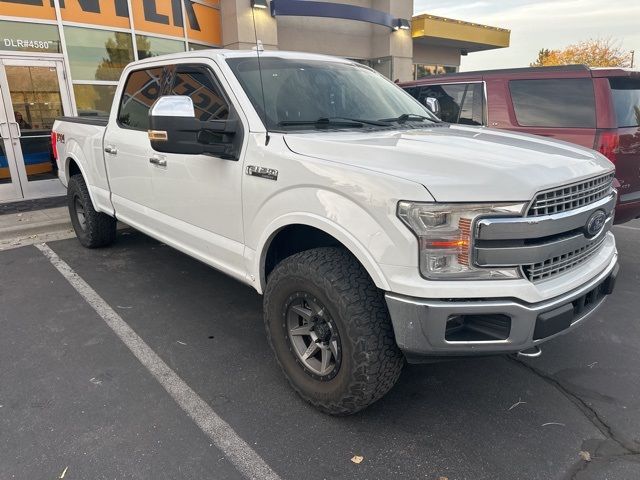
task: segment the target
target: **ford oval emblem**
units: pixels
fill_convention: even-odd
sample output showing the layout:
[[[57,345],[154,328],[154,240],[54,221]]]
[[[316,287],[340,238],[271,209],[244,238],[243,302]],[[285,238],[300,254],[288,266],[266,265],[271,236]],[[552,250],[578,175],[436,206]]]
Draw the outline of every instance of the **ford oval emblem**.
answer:
[[[586,223],[585,228],[585,233],[587,237],[592,237],[596,235],[601,231],[604,226],[606,222],[607,217],[606,213],[602,210],[597,210],[591,214]]]

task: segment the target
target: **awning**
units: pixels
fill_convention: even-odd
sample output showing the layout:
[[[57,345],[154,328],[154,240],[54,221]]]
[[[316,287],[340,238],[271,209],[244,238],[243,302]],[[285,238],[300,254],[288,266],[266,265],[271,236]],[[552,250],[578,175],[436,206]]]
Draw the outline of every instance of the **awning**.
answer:
[[[422,14],[412,17],[412,35],[414,42],[456,48],[470,52],[480,51],[508,47],[510,43],[510,30],[506,29],[426,14]]]

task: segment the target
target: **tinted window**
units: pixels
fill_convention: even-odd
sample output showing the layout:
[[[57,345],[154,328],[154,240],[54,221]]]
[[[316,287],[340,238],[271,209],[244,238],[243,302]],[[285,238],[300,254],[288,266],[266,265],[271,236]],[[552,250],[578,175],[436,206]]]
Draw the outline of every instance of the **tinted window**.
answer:
[[[592,81],[589,77],[580,79],[514,80],[509,82],[509,86],[517,121],[520,126],[595,128],[596,122],[595,100]]]
[[[483,91],[482,84],[478,83],[462,83],[460,84],[428,85],[420,87],[416,97],[415,92],[410,92],[424,105],[427,97],[436,98],[440,105],[440,117],[443,121],[451,123],[457,123],[469,125],[483,125]]]
[[[205,69],[200,67],[179,67],[176,73],[171,93],[173,95],[185,95],[191,97],[195,108],[196,117],[202,121],[213,120],[227,119],[229,115],[229,106],[222,93],[220,86],[214,81],[212,73]]]
[[[162,73],[162,68],[151,68],[153,69],[141,70],[132,72],[128,77],[120,103],[118,118],[118,123],[122,126],[139,130],[149,130],[149,110],[152,105],[160,94],[160,80]]]
[[[640,126],[640,79],[619,77],[617,78],[610,78],[609,80],[612,91],[614,106],[617,119],[617,123],[618,127],[627,127]]]

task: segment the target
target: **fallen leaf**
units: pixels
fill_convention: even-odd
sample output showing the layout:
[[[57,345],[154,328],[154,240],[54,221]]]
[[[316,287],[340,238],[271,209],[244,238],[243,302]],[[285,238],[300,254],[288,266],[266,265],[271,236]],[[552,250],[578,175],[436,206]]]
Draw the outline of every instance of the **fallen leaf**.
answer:
[[[526,401],[522,401],[520,397],[518,401],[518,402],[515,403],[507,410],[510,411],[520,405],[528,403]]]
[[[543,427],[551,425],[562,426],[562,427],[566,426],[565,424],[557,422],[548,422],[541,425]]]
[[[589,452],[587,451],[580,451],[579,454],[580,458],[585,461],[588,462],[592,461],[591,460],[591,456]]]
[[[437,479],[440,480],[448,480],[448,477],[441,476]]]
[[[363,461],[364,457],[362,456],[356,455],[351,458],[351,461],[356,464],[360,464]]]

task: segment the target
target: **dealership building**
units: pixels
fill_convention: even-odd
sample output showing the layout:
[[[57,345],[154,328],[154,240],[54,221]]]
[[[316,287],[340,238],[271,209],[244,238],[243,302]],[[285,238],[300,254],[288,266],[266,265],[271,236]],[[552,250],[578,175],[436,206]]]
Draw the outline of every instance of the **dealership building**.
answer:
[[[0,180],[0,202],[63,194],[62,186],[57,179],[49,141],[53,120],[60,115],[100,116],[109,111],[119,77],[126,63],[156,55],[209,48],[245,49],[255,47],[256,37],[266,49],[294,50],[342,56],[366,64],[393,80],[408,80],[436,73],[458,71],[461,56],[484,50],[509,47],[510,32],[504,29],[425,14],[413,16],[413,0],[51,0],[0,0]]]

